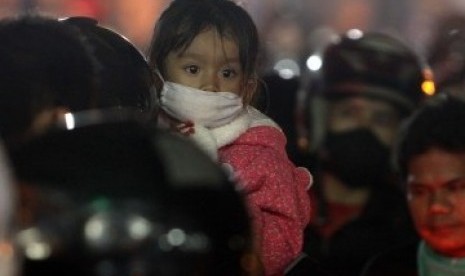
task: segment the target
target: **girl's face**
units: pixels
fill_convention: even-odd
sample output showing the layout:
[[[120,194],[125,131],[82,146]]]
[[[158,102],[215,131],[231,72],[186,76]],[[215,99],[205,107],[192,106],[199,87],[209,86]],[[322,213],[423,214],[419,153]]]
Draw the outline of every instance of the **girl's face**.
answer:
[[[234,40],[226,37],[221,37],[214,28],[210,28],[198,34],[189,46],[184,52],[178,51],[171,51],[165,60],[165,80],[177,83],[210,92],[231,92],[240,95],[244,95],[245,91],[244,81],[245,77],[239,59],[239,50],[237,45]]]

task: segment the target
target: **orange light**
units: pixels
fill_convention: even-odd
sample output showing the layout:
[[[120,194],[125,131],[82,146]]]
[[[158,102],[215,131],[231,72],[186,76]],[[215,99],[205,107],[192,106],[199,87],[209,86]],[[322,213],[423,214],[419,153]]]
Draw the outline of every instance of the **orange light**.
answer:
[[[434,82],[431,80],[424,80],[421,86],[423,93],[429,96],[430,96],[434,95],[436,91]]]
[[[432,70],[428,67],[423,69],[423,74],[424,80],[422,83],[421,88],[423,93],[429,96],[433,96],[436,92],[436,89],[434,81],[434,75]]]

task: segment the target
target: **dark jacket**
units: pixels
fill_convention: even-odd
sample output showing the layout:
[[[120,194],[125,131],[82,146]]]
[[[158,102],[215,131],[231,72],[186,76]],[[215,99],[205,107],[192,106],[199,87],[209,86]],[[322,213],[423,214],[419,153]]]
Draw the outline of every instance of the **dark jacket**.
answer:
[[[407,241],[416,239],[414,228],[411,222],[405,200],[400,190],[392,189],[374,191],[371,197],[357,218],[347,223],[334,233],[329,240],[322,238],[318,231],[318,222],[324,222],[324,213],[325,203],[320,201],[319,206],[320,212],[320,218],[314,218],[312,224],[306,229],[305,238],[304,251],[311,257],[319,261],[323,268],[337,275],[352,276],[359,276],[366,262],[380,252],[394,245],[404,243]]]
[[[416,257],[417,259],[418,242],[412,242],[397,246],[389,249],[381,253],[368,262],[363,270],[361,276],[389,276],[393,275],[398,276],[418,276],[417,268],[417,264]]]

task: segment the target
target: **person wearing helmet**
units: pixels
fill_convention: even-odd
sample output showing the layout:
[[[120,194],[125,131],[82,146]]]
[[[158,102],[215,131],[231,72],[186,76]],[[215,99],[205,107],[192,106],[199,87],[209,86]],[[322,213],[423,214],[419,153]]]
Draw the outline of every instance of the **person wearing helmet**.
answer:
[[[421,87],[423,79],[422,68],[416,55],[398,39],[383,33],[363,33],[352,30],[327,47],[323,55],[322,80],[322,90],[313,98],[324,105],[325,114],[314,114],[313,121],[321,120],[313,125],[323,127],[319,131],[324,134],[315,150],[317,165],[314,197],[315,201],[313,223],[307,228],[305,250],[312,257],[320,261],[324,267],[337,275],[358,275],[365,261],[374,254],[386,247],[414,236],[400,190],[394,185],[389,162],[390,150],[401,120],[413,110],[422,97]]]
[[[85,114],[73,114],[79,124],[70,130],[59,130],[45,134],[10,152],[13,167],[20,190],[16,238],[21,255],[24,259],[21,275],[56,275],[123,276],[137,275],[144,276],[209,275],[255,275],[254,257],[248,254],[252,251],[251,231],[248,212],[244,201],[225,172],[195,146],[181,137],[155,129],[134,120],[115,120],[111,122],[96,122],[91,119],[84,120],[77,118]]]

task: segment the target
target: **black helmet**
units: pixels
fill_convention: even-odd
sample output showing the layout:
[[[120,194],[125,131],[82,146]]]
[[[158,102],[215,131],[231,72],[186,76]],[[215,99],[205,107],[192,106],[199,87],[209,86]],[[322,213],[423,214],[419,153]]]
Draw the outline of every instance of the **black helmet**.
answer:
[[[353,30],[342,36],[335,42],[329,45],[324,52],[322,69],[324,88],[324,96],[328,98],[353,95],[363,95],[375,97],[390,101],[402,110],[411,110],[421,99],[423,94],[421,86],[424,80],[422,67],[418,58],[412,51],[400,41],[391,36],[380,33],[369,33],[363,34]]]
[[[242,275],[241,258],[250,248],[250,226],[244,202],[223,170],[193,145],[180,137],[130,121],[116,122],[111,123],[89,124],[66,131],[49,132],[10,153],[16,174],[21,184],[19,228],[17,239],[26,260],[22,275],[206,275]]]
[[[96,105],[101,108],[110,107],[131,107],[141,111],[149,111],[153,113],[155,101],[154,80],[150,69],[142,53],[126,38],[115,31],[100,25],[95,19],[86,17],[70,17],[59,20],[61,22],[76,27],[91,46],[93,53],[98,63],[98,76],[100,92],[100,96]]]

